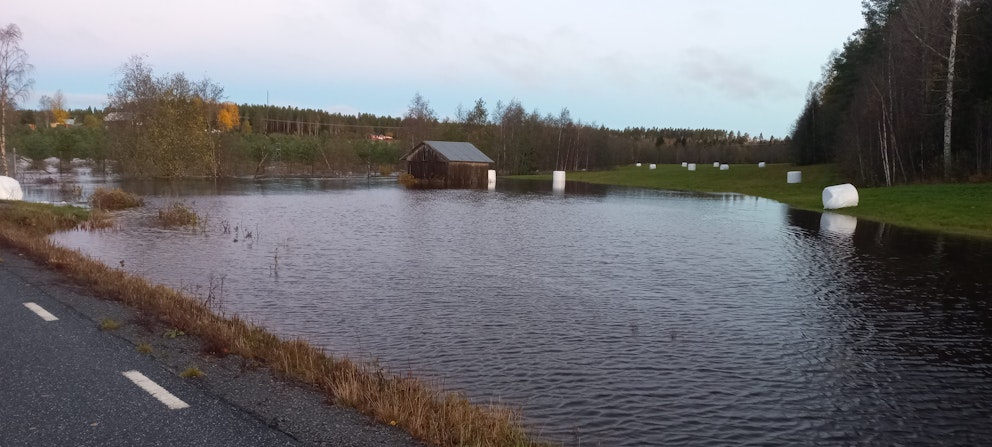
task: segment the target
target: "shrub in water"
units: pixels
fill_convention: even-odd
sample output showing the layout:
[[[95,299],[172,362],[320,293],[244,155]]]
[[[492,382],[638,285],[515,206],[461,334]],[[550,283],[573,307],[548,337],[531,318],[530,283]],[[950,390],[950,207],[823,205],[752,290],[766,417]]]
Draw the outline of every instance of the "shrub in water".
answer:
[[[159,211],[159,219],[166,227],[179,226],[191,226],[196,225],[199,221],[199,216],[190,208],[183,203],[175,202],[168,207]]]
[[[144,205],[143,199],[134,194],[126,192],[118,188],[113,189],[101,188],[97,188],[90,197],[90,201],[94,209],[106,210],[110,211],[142,206]]]

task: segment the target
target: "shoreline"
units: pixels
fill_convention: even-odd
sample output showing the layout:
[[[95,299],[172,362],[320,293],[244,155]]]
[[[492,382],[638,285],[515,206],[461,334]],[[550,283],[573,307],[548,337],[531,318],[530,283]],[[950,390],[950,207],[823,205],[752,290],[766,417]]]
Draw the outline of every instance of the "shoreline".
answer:
[[[623,166],[607,171],[567,172],[567,180],[598,184],[665,190],[690,191],[708,193],[731,192],[774,200],[798,209],[820,212],[827,211],[873,221],[919,230],[983,239],[992,239],[992,183],[927,184],[903,185],[888,187],[858,188],[860,199],[859,206],[834,210],[823,210],[822,205],[822,191],[825,187],[848,182],[837,174],[833,165],[796,166],[789,164],[769,164],[764,169],[752,164],[733,164],[724,172],[703,163],[692,173],[679,165],[660,164],[652,171],[645,163],[642,167]],[[787,171],[802,171],[802,183],[786,184]],[[511,178],[551,181],[551,175],[507,176]]]
[[[79,252],[57,245],[46,238],[54,231],[94,225],[87,211],[76,207],[60,207],[23,202],[0,201],[0,249],[31,261],[39,268],[61,276],[62,282],[78,288],[90,296],[131,309],[141,325],[158,325],[169,333],[196,336],[192,349],[204,357],[265,368],[270,379],[303,386],[318,394],[324,405],[352,409],[368,418],[372,425],[394,426],[421,443],[442,447],[467,445],[488,446],[512,445],[541,447],[555,445],[526,430],[519,409],[495,404],[472,403],[464,393],[445,390],[437,383],[355,362],[347,358],[333,356],[302,339],[284,339],[250,321],[217,313],[210,303],[106,265]],[[328,424],[336,424],[337,420],[324,420]]]

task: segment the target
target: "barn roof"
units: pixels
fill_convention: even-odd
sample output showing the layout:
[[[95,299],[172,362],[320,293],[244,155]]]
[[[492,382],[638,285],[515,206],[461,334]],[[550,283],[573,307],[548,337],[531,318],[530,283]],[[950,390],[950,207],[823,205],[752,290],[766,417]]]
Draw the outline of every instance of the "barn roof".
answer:
[[[419,150],[420,146],[425,145],[433,149],[450,162],[466,162],[489,163],[495,162],[487,156],[472,144],[467,142],[435,141],[424,141],[413,150],[408,156]]]

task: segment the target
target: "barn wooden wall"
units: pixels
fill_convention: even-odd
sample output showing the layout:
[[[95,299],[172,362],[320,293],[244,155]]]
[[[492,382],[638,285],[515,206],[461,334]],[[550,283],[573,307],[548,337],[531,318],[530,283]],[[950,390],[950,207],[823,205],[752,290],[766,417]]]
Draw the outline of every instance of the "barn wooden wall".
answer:
[[[426,148],[417,155],[417,160],[407,162],[407,172],[416,178],[418,186],[450,188],[487,188],[489,164],[473,162],[447,162],[440,158],[436,151]]]

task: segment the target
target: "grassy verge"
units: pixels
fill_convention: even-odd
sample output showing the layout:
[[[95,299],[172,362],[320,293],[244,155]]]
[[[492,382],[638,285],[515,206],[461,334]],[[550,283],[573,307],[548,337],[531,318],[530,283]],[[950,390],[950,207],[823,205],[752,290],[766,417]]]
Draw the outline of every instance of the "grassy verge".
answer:
[[[97,296],[121,302],[156,317],[164,325],[201,338],[204,351],[215,355],[234,354],[265,364],[278,374],[313,386],[325,393],[332,402],[355,408],[382,423],[399,426],[427,443],[439,446],[535,446],[550,445],[529,438],[524,432],[518,411],[502,406],[484,406],[471,403],[465,395],[443,391],[437,386],[412,377],[387,374],[374,366],[358,364],[347,359],[333,357],[303,340],[284,340],[256,325],[236,317],[223,317],[214,313],[205,302],[167,287],[151,284],[143,279],[103,264],[80,253],[51,243],[46,236],[56,231],[87,225],[87,212],[78,208],[0,201],[0,245],[15,249],[41,264],[60,271],[70,278],[90,288]]]
[[[625,166],[610,171],[582,172],[569,172],[567,180],[657,189],[711,192],[733,192],[762,197],[782,202],[796,208],[811,210],[822,210],[822,191],[824,187],[847,182],[837,175],[833,165],[796,166],[777,163],[760,169],[755,164],[734,165],[726,172],[708,165],[698,165],[697,171],[689,171],[679,165],[658,165],[657,169],[651,170],[645,165],[641,167]],[[836,212],[866,219],[919,229],[986,238],[992,238],[992,183],[974,184],[931,184],[911,185],[883,188],[859,188],[860,203],[858,207],[841,209]],[[802,184],[786,184],[786,172],[799,169],[802,173]],[[550,181],[550,175],[537,176],[515,176],[519,178],[546,179]]]

